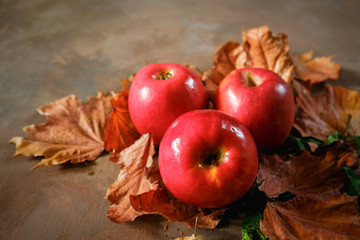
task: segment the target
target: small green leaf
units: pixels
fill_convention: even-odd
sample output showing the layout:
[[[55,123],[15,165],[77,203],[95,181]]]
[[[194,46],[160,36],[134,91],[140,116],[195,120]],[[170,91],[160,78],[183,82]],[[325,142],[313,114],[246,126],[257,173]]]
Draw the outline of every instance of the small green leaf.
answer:
[[[348,178],[348,181],[343,188],[343,190],[349,194],[351,196],[356,196],[360,197],[360,175],[358,176],[356,176],[353,170],[354,169],[352,169],[348,167],[344,167],[343,169],[345,172]]]
[[[290,145],[291,146],[289,147],[294,146],[300,151],[305,149],[309,150],[310,148],[308,144],[309,143],[314,143],[318,145],[319,146],[323,144],[323,141],[320,140],[314,137],[296,137],[292,135],[289,135],[288,140],[287,140]]]
[[[263,182],[257,183],[255,180],[255,182],[246,194],[240,199],[231,205],[232,212],[231,210],[227,214],[229,215],[239,214],[239,213],[246,216],[252,215],[257,212],[261,212],[265,209],[266,205],[266,203],[270,200],[262,190],[261,192],[258,188],[262,183]]]
[[[314,137],[303,137],[302,140],[303,142],[310,143],[314,143],[318,145],[322,145],[323,143],[324,142]]]
[[[336,132],[331,133],[327,138],[327,139],[324,143],[324,145],[329,145],[334,142],[343,139],[343,138],[342,134],[336,131]]]
[[[342,193],[345,192],[351,196],[357,196],[358,198],[359,214],[360,212],[360,175],[358,176],[356,176],[353,170],[354,169],[352,169],[348,167],[344,167],[343,169],[345,172],[347,176],[347,181],[343,187],[340,190]]]
[[[356,150],[360,150],[360,136],[349,136],[346,138],[352,139],[355,143]]]
[[[299,149],[300,150],[304,150],[306,148],[302,141],[301,142],[301,138],[297,138],[291,135],[289,137],[292,141],[296,143],[296,144]]]
[[[337,131],[330,134],[327,139],[324,143],[324,145],[329,145],[334,142],[337,141],[342,140],[351,139],[355,142],[356,146],[356,149],[359,150],[360,148],[360,136],[349,136],[348,133],[352,117],[352,115],[350,114],[348,114],[348,119],[344,133],[344,134],[339,133],[341,132],[337,132]]]
[[[263,218],[263,215],[259,212],[256,213],[256,214],[249,216],[245,217],[242,222],[242,239],[245,240],[266,240],[269,238],[266,238],[264,234],[261,232],[260,227],[260,220],[264,219]]]

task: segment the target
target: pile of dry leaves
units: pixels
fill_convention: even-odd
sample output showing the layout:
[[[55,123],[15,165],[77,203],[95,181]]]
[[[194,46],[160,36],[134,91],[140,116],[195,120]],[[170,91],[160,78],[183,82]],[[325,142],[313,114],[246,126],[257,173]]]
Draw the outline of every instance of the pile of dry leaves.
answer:
[[[299,57],[291,56],[286,34],[277,34],[275,37],[266,25],[243,33],[241,43],[230,41],[221,46],[215,53],[213,67],[204,73],[192,66],[188,66],[200,75],[206,86],[211,100],[219,84],[226,75],[235,69],[245,67],[258,67],[267,68],[276,72],[293,88],[296,98],[297,113],[292,132],[285,144],[274,152],[260,155],[258,177],[253,187],[246,196],[235,205],[244,206],[242,230],[244,239],[355,239],[360,236],[359,198],[360,194],[360,160],[359,156],[360,142],[360,97],[359,92],[336,86],[325,84],[325,80],[335,80],[339,78],[340,65],[332,61],[332,57],[321,57],[313,58],[311,51]],[[106,216],[115,222],[133,221],[137,217],[144,214],[159,214],[168,219],[185,223],[192,226],[197,222],[197,227],[214,229],[226,214],[226,209],[201,209],[186,204],[172,197],[162,183],[158,168],[156,151],[151,136],[147,134],[140,136],[133,125],[128,112],[127,97],[132,78],[121,80],[122,90],[118,94],[108,95],[101,92],[84,103],[75,96],[71,95],[39,108],[38,112],[46,117],[45,123],[25,127],[24,130],[28,137],[15,137],[10,141],[16,144],[16,156],[45,156],[35,167],[59,164],[67,162],[76,163],[94,160],[105,150],[111,153],[110,160],[118,164],[120,171],[117,179],[107,190],[106,197],[111,204]],[[317,90],[316,95],[313,90],[314,85]]]

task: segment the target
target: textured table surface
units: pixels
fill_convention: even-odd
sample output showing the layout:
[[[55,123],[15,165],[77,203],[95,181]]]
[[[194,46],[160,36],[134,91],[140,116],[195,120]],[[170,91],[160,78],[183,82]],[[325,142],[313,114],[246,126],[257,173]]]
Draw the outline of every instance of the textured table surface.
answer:
[[[158,216],[143,216],[130,223],[116,224],[105,217],[109,202],[103,199],[107,188],[114,182],[118,173],[118,166],[109,161],[106,155],[91,163],[75,165],[53,166],[30,170],[40,159],[24,157],[13,158],[15,147],[7,142],[14,136],[23,136],[22,127],[35,123],[41,123],[44,119],[36,113],[36,108],[70,94],[75,94],[83,100],[88,96],[96,96],[98,88],[106,92],[119,90],[121,78],[136,72],[145,64],[156,62],[172,62],[194,64],[204,71],[211,67],[213,55],[218,47],[229,40],[241,41],[241,30],[266,25],[275,33],[282,32],[288,34],[291,54],[298,55],[313,49],[315,56],[336,55],[333,61],[341,63],[342,69],[337,83],[360,91],[360,14],[360,2],[356,0],[342,1],[331,0],[307,1],[240,1],[236,0],[210,1],[120,0],[81,0],[77,1],[15,0],[0,0],[0,141],[0,239],[170,239],[184,235],[190,235],[193,231],[181,223],[170,222]],[[235,217],[229,217],[214,231],[198,230],[207,239],[241,239],[241,220]],[[168,224],[168,231],[163,230]]]

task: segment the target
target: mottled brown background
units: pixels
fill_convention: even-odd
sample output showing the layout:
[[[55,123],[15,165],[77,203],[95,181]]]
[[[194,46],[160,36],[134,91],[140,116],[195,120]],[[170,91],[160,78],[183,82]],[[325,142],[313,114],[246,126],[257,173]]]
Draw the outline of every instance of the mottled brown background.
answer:
[[[22,127],[34,123],[40,123],[44,120],[34,111],[38,107],[72,93],[85,100],[87,96],[95,96],[99,88],[104,91],[119,90],[120,77],[127,77],[149,62],[173,62],[194,64],[204,71],[211,67],[213,55],[217,47],[229,40],[241,41],[241,28],[247,29],[267,24],[274,33],[283,32],[288,34],[292,54],[297,55],[312,49],[317,57],[336,54],[335,61],[342,65],[341,77],[337,83],[360,91],[360,0],[339,1],[333,0],[279,1],[259,0],[255,1],[223,0],[196,1],[192,0],[177,1],[149,0],[142,1],[118,0],[69,0],[57,1],[35,0],[0,0],[0,132],[0,239],[168,239],[181,236],[180,233],[191,234],[192,230],[179,223],[169,223],[159,216],[143,216],[131,223],[117,224],[111,222],[105,216],[109,203],[103,199],[107,188],[116,178],[119,168],[104,156],[94,162],[73,166],[67,165],[41,168],[31,171],[38,159],[22,157],[14,159],[15,147],[7,142],[14,136],[23,136]],[[241,239],[241,221],[235,217],[230,217],[215,230],[199,230],[208,239]],[[169,228],[166,232],[162,229],[167,223]]]

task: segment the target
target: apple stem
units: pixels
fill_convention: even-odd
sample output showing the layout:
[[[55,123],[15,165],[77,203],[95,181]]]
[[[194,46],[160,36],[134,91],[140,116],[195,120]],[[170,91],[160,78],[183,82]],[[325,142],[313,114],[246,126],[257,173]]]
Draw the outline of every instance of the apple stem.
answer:
[[[244,73],[242,73],[242,74],[246,85],[252,87],[254,87],[258,85],[254,79],[254,77],[252,73],[248,71]]]
[[[171,78],[172,76],[173,78],[173,71],[163,71],[165,72],[161,72],[155,75],[153,75],[153,78],[157,80],[166,80]]]
[[[221,149],[216,150],[218,151],[209,154],[205,156],[203,160],[199,163],[199,167],[204,168],[208,168],[216,166],[220,164],[224,156],[223,155],[224,151]]]

